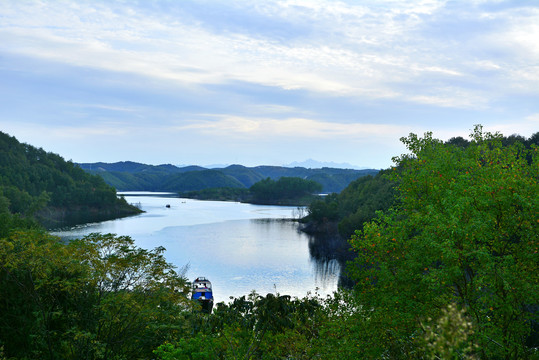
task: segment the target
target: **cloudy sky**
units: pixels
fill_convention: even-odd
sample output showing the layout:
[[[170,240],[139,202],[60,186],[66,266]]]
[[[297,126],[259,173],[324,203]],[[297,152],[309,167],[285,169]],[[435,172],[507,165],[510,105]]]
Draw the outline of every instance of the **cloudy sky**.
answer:
[[[528,137],[539,130],[539,4],[536,0],[507,1],[375,0],[369,1],[297,0],[67,1],[0,0],[0,130],[25,142],[77,162],[111,162],[128,160],[152,164],[208,164],[279,165],[312,158],[324,162],[347,163],[360,167],[385,168],[392,165],[391,157],[405,152],[399,137],[432,131],[435,137],[445,140],[457,135],[467,138],[475,124],[482,124],[485,130]]]

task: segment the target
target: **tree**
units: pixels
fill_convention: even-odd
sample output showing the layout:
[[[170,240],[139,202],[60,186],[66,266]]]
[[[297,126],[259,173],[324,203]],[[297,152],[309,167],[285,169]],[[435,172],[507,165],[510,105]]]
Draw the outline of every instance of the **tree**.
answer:
[[[139,213],[141,211],[128,204],[122,199],[117,198],[115,189],[107,185],[101,177],[88,174],[70,161],[66,161],[60,156],[26,144],[21,144],[14,138],[0,132],[0,196],[8,198],[10,213],[28,217],[33,217],[49,228],[59,227],[65,221],[74,221],[78,223],[107,219]]]
[[[322,190],[322,186],[318,183],[314,181],[295,177],[282,177],[275,181],[269,178],[260,181],[251,186],[250,189],[254,202],[261,203],[277,203],[296,201],[299,199],[308,197],[311,202],[314,193],[320,192]]]
[[[147,250],[135,247],[131,237],[96,234],[92,234],[72,244],[76,249],[80,249],[79,256],[89,268],[89,285],[94,293],[91,299],[94,303],[89,326],[82,329],[84,333],[89,331],[93,336],[84,340],[94,340],[94,336],[103,343],[101,350],[105,359],[120,355],[130,358],[150,356],[152,350],[166,340],[174,337],[182,327],[182,312],[191,306],[187,299],[188,287],[183,271],[179,274],[174,270],[174,266],[165,260],[163,246],[152,250]],[[79,349],[74,347],[73,358],[79,358]],[[83,353],[89,344],[85,341],[81,344]]]
[[[308,208],[308,215],[304,221],[313,223],[317,229],[327,229],[324,225],[328,222],[333,222],[338,223],[338,232],[343,238],[347,239],[354,234],[355,230],[361,230],[364,222],[370,221],[378,210],[386,210],[393,204],[394,198],[394,189],[395,184],[388,179],[387,175],[387,171],[380,171],[374,176],[369,175],[361,177],[351,183],[342,191],[338,194],[333,193],[321,199],[312,202]]]
[[[478,344],[477,355],[482,358],[518,359],[532,357],[532,347],[538,344],[532,338],[532,324],[537,323],[539,298],[539,272],[537,259],[539,224],[538,149],[534,145],[528,151],[518,140],[504,147],[501,135],[486,133],[477,125],[467,147],[444,144],[427,133],[423,139],[413,134],[402,140],[411,153],[394,159],[401,169],[392,176],[399,185],[398,205],[383,213],[352,237],[351,244],[358,256],[349,270],[357,282],[356,291],[361,303],[370,310],[370,333],[365,338],[365,346],[373,351],[371,356],[389,355],[395,358],[415,356],[415,339],[423,333],[420,324],[428,318],[441,318],[443,310],[451,303],[463,309],[472,321],[474,332],[468,341]]]
[[[314,342],[316,335],[313,331],[320,323],[313,324],[320,309],[320,301],[316,298],[292,299],[288,296],[283,296],[268,294],[264,297],[253,292],[249,295],[233,299],[229,304],[219,303],[214,312],[210,315],[197,314],[196,322],[192,327],[194,333],[189,334],[170,343],[165,343],[154,352],[158,357],[165,360],[180,359],[264,359],[299,358],[308,351],[307,343]]]
[[[49,359],[99,359],[122,358],[151,358],[154,349],[184,330],[183,313],[192,305],[187,296],[187,283],[182,273],[178,274],[163,256],[164,248],[149,250],[137,248],[130,237],[93,234],[65,245],[58,238],[41,231],[19,231],[0,241],[0,346],[4,346],[5,356],[11,357]]]

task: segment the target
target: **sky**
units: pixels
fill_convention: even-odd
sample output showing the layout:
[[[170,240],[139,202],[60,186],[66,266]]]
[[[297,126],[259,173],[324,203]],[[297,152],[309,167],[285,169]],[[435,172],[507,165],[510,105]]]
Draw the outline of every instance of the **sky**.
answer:
[[[528,137],[539,131],[539,1],[356,0],[352,1],[300,0],[254,0],[54,1],[0,0],[0,131],[77,163],[131,161],[149,164],[200,165],[218,164],[281,165],[308,159],[379,169],[391,167],[393,157],[407,152],[399,138],[432,131],[434,138],[445,140],[458,136],[468,138],[477,123],[486,131]]]

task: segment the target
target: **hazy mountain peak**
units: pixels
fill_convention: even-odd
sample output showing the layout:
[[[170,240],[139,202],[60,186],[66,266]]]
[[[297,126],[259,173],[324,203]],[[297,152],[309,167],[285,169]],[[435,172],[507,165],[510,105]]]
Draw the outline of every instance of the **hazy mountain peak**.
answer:
[[[360,170],[365,168],[358,167],[347,163],[324,162],[311,159],[306,160],[301,162],[293,162],[282,166],[289,167],[299,167],[312,168],[310,169],[317,168],[322,168],[326,167],[331,168],[356,169]]]

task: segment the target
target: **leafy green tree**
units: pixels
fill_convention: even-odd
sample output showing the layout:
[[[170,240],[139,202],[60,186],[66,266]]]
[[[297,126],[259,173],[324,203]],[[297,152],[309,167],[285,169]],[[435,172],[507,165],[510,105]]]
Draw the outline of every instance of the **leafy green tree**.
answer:
[[[51,359],[60,357],[61,340],[62,334],[70,328],[69,321],[75,302],[67,301],[70,293],[76,294],[81,291],[84,283],[77,280],[83,270],[80,261],[74,261],[66,247],[51,236],[41,231],[13,232],[8,239],[0,239],[0,314],[0,342],[5,348],[5,353],[9,357],[47,358]]]
[[[368,321],[370,315],[370,311],[365,311],[363,305],[359,303],[358,298],[354,296],[352,292],[341,288],[340,290],[320,301],[321,306],[316,323],[316,327],[313,333],[313,338],[307,349],[308,359],[325,359],[332,360],[373,358],[366,355],[370,352],[365,347],[365,342],[364,338],[369,332],[369,326],[372,326]]]
[[[324,199],[315,201],[309,205],[307,212],[309,221],[314,221],[318,223],[323,223],[329,221],[336,221],[340,219],[338,199],[337,194],[333,193],[328,195],[324,197]]]
[[[96,234],[92,234],[72,244],[78,249],[82,249],[80,256],[89,267],[90,273],[90,287],[96,291],[92,317],[100,321],[89,323],[90,327],[83,330],[95,335],[104,345],[102,349],[104,359],[121,354],[130,358],[150,355],[152,350],[181,331],[182,325],[181,312],[190,306],[186,296],[189,290],[183,273],[177,274],[172,265],[167,263],[163,255],[165,249],[161,246],[151,251],[135,247],[131,237]],[[90,344],[85,341],[81,344],[83,353]],[[78,357],[79,348],[74,348],[74,358]]]
[[[154,352],[160,359],[169,360],[176,359],[259,359],[304,358],[309,350],[311,344],[316,337],[317,320],[320,309],[320,303],[317,298],[292,299],[288,296],[273,295],[261,296],[253,292],[249,295],[233,299],[229,304],[220,303],[211,315],[205,315],[198,313],[192,328],[195,332],[191,334],[187,334],[173,342],[165,343]]]
[[[215,311],[212,320],[216,327],[214,331],[219,328],[223,338],[226,342],[227,353],[236,359],[249,359],[257,354],[268,333],[283,331],[283,329],[292,327],[292,320],[293,304],[288,296],[276,296],[270,293],[265,297],[253,294],[248,299],[244,296],[236,299],[228,306],[220,303]]]
[[[163,257],[163,248],[148,250],[137,248],[130,237],[94,234],[67,244],[60,242],[58,238],[41,231],[20,231],[0,240],[0,341],[7,357],[46,359],[72,359],[151,358],[153,350],[166,341],[176,337],[185,327],[182,314],[192,305],[187,296],[187,281]]]
[[[351,244],[358,255],[349,271],[357,282],[356,291],[359,300],[369,311],[369,327],[364,345],[370,357],[417,358],[414,339],[423,334],[420,324],[427,318],[438,319],[448,304],[457,303],[471,319],[474,330],[468,341],[478,345],[476,356],[483,358],[523,359],[532,357],[534,353],[529,343],[533,324],[537,322],[539,297],[539,275],[537,257],[539,225],[538,148],[533,146],[529,151],[518,141],[504,147],[501,135],[485,133],[477,126],[467,147],[444,144],[427,133],[423,139],[413,134],[402,140],[411,153],[394,159],[402,170],[394,172],[394,179],[399,185],[398,205],[384,213],[351,238]]]
[[[0,239],[8,236],[12,232],[16,230],[27,229],[37,229],[42,227],[32,218],[28,217],[24,217],[19,214],[12,214],[9,209],[10,207],[10,200],[4,196],[0,190]]]

